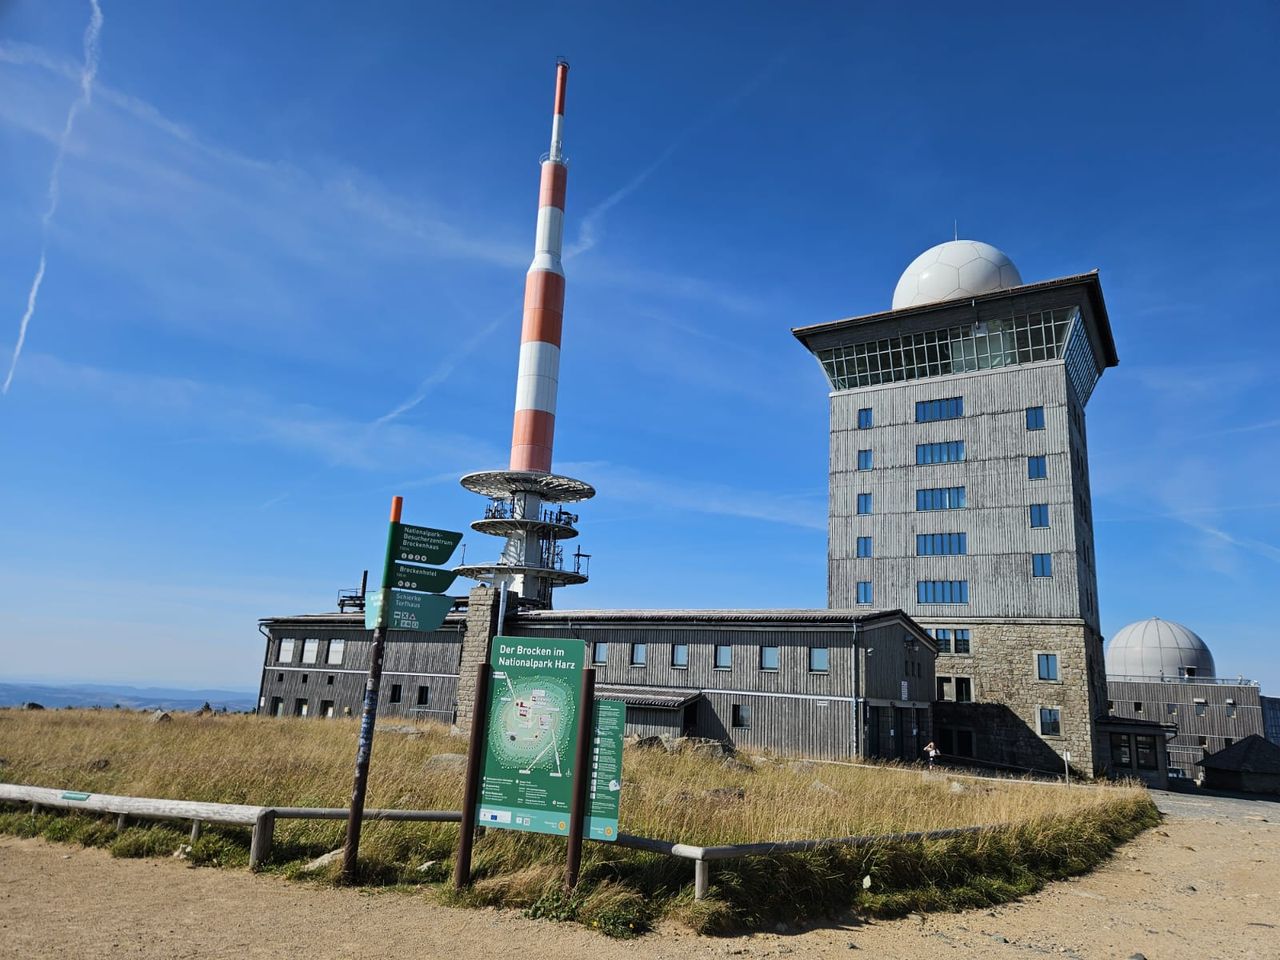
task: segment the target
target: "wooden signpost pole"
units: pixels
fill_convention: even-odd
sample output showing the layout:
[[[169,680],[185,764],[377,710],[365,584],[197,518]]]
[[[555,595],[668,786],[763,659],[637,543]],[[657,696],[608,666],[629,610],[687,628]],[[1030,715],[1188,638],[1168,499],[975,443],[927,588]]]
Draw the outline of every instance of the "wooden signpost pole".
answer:
[[[472,854],[476,825],[477,808],[483,761],[482,756],[487,729],[489,706],[489,691],[492,668],[487,661],[478,666],[472,713],[458,850],[455,861],[454,886],[459,889],[470,885]]]
[[[355,883],[358,871],[358,854],[382,670],[385,642],[392,603],[391,589],[394,541],[394,525],[400,522],[403,503],[402,496],[393,496],[386,553],[380,589],[380,609],[374,630],[370,665],[361,719],[352,795],[348,814],[341,879],[344,883]]]

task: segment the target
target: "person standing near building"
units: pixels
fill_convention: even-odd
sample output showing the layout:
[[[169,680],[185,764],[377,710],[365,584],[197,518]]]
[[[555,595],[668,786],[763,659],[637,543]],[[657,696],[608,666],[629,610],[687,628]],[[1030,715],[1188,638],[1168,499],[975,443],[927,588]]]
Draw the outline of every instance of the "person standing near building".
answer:
[[[932,768],[935,764],[935,760],[940,754],[940,752],[932,740],[924,748],[924,753],[926,757],[928,766]]]

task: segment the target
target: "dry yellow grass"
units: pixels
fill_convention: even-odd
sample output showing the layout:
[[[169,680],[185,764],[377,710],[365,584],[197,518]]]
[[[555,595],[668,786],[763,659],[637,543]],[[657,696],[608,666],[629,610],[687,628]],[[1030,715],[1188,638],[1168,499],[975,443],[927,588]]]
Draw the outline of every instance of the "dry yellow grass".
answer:
[[[1013,824],[1099,809],[1144,795],[1140,786],[1107,786],[1069,789],[1021,783],[956,782],[940,776],[924,777],[919,769],[886,767],[873,769],[792,761],[752,761],[750,770],[695,754],[627,748],[620,828],[639,835],[704,844],[912,831],[978,824]],[[0,711],[0,781],[138,796],[273,805],[344,807],[350,795],[357,722],[257,718],[246,716],[174,716],[173,722],[153,724],[146,715],[113,711]],[[458,809],[463,785],[457,772],[429,766],[432,754],[465,752],[465,742],[438,725],[421,725],[417,735],[381,732],[376,736],[367,803],[373,807]]]

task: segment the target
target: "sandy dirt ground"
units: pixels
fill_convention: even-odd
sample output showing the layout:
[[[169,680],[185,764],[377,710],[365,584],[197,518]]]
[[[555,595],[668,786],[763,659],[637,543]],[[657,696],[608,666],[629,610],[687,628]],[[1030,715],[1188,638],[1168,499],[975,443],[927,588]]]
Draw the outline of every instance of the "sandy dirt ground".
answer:
[[[1122,849],[1113,861],[1087,877],[1052,885],[1034,897],[998,909],[725,938],[701,937],[669,927],[632,942],[613,941],[575,925],[526,920],[515,912],[448,909],[409,894],[316,888],[241,871],[191,868],[178,861],[113,860],[104,851],[0,837],[0,957],[159,958],[446,958],[535,957],[544,960],[682,960],[693,957],[746,957],[1013,958],[1046,955],[1073,958],[1129,958],[1139,953],[1150,960],[1280,960],[1280,803],[1163,795],[1159,799],[1167,821]]]

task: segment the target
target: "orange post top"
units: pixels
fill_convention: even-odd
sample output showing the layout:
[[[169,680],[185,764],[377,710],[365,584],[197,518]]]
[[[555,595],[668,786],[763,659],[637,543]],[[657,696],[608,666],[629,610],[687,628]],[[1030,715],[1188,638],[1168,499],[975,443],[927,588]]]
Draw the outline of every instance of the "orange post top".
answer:
[[[557,67],[557,73],[554,114],[563,115],[565,111],[565,98],[567,82],[567,75],[569,68],[569,64],[563,60],[558,62]]]
[[[404,499],[400,496],[393,496],[392,501],[390,515],[391,522],[397,523],[401,521],[402,508]]]

